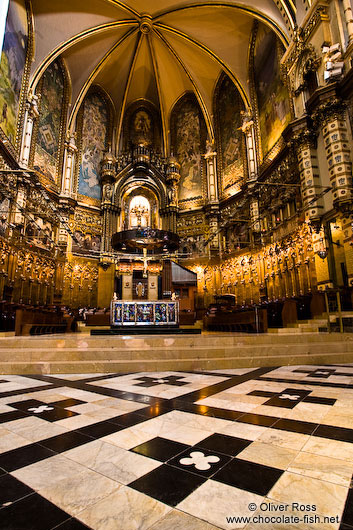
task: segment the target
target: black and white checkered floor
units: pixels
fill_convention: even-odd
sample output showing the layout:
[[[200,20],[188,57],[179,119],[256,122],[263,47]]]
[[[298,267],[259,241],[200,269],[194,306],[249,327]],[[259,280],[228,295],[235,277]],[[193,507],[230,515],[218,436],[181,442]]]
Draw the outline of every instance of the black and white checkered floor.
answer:
[[[353,469],[353,365],[330,365],[228,370],[208,372],[183,372],[33,376],[0,376],[0,530],[202,530],[244,528],[248,530],[261,529],[353,529],[353,490],[351,484]]]

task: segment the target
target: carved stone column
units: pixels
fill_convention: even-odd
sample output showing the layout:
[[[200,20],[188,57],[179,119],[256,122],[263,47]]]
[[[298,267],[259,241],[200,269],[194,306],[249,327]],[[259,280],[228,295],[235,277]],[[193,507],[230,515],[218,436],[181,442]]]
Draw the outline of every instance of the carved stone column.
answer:
[[[39,117],[38,104],[38,96],[34,95],[29,97],[25,105],[25,117],[21,148],[20,161],[21,165],[28,168],[30,153],[32,136],[34,120]]]
[[[242,127],[242,131],[245,136],[247,156],[248,166],[248,180],[252,181],[256,180],[257,176],[257,163],[256,152],[255,137],[254,122],[250,113],[250,112],[243,111],[242,114],[243,120]]]
[[[102,194],[101,207],[103,215],[103,228],[101,252],[105,253],[111,251],[111,240],[112,234],[115,228],[116,212],[117,208],[113,205],[113,199],[115,172],[115,166],[116,160],[110,151],[104,155],[102,162],[101,169]]]
[[[62,195],[69,196],[71,195],[73,178],[73,174],[75,163],[75,155],[77,148],[75,142],[75,135],[70,136],[68,135],[65,145],[64,157],[63,172],[62,184],[61,191]]]
[[[168,229],[173,232],[177,232],[177,223],[178,201],[178,187],[180,179],[180,165],[173,156],[169,158],[166,173],[167,193],[168,203],[167,207],[168,223]]]
[[[343,3],[343,7],[345,18],[348,35],[348,40],[349,38],[348,44],[350,44],[353,40],[353,16],[352,11],[351,0],[343,0],[342,5]]]

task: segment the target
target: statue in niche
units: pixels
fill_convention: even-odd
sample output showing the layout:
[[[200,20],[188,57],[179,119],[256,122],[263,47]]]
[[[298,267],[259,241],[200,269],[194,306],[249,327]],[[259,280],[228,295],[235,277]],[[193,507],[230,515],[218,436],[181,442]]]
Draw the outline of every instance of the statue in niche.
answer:
[[[136,113],[133,124],[133,128],[135,143],[139,144],[146,145],[152,144],[152,136],[151,121],[150,117],[145,110],[140,110]]]
[[[112,197],[113,191],[112,185],[110,184],[105,184],[103,188],[103,200],[106,202],[110,202]]]
[[[142,298],[144,295],[145,290],[143,285],[142,282],[138,282],[136,286],[136,293],[138,298]]]

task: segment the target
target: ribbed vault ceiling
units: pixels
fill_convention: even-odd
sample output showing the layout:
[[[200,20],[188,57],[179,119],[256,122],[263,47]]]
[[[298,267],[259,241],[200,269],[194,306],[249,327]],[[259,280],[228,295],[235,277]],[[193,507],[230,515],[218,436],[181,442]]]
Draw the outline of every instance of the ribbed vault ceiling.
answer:
[[[258,18],[273,28],[283,41],[287,36],[286,26],[280,11],[272,0],[248,0],[247,4],[240,2],[215,2],[191,3],[181,0],[132,0],[125,2],[105,0],[32,0],[35,31],[35,54],[31,83],[33,89],[46,67],[59,55],[65,60],[71,80],[72,90],[70,113],[70,127],[74,127],[75,118],[80,105],[91,84],[99,84],[108,94],[115,106],[117,134],[121,131],[123,113],[130,103],[141,98],[147,99],[160,109],[166,139],[170,113],[176,101],[187,91],[193,91],[203,111],[210,136],[213,136],[212,104],[214,89],[221,72],[225,70],[238,86],[246,105],[249,95],[248,83],[248,53],[254,18]]]

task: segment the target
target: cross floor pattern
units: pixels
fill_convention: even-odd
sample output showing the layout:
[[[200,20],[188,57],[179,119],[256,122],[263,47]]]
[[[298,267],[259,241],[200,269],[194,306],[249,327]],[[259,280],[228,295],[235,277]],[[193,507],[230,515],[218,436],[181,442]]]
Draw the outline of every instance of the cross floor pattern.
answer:
[[[0,376],[0,530],[149,530],[282,529],[353,530],[353,365],[314,365],[201,372],[178,372],[119,374],[85,374],[14,376]]]

